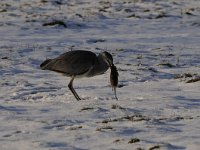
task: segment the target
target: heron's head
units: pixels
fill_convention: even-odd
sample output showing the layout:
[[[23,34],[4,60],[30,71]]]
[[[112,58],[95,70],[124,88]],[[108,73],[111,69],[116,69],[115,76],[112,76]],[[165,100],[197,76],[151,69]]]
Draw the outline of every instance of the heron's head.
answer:
[[[105,61],[108,65],[110,68],[113,64],[113,58],[111,54],[106,51],[105,51],[101,53],[102,56]]]

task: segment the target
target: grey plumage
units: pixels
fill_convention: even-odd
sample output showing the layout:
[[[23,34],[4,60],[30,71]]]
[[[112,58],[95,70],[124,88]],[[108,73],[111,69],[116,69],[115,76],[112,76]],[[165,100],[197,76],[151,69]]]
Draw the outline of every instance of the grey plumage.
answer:
[[[77,100],[80,100],[80,98],[76,92],[73,87],[73,80],[77,77],[91,77],[93,76],[102,74],[107,71],[109,67],[113,66],[113,59],[111,54],[107,52],[100,53],[98,56],[94,53],[89,51],[79,50],[75,50],[77,51],[70,51],[63,54],[56,58],[52,59],[48,59],[46,60],[40,65],[41,69],[45,70],[49,70],[57,72],[62,73],[67,76],[70,76],[71,78],[70,82],[68,86],[71,91]]]

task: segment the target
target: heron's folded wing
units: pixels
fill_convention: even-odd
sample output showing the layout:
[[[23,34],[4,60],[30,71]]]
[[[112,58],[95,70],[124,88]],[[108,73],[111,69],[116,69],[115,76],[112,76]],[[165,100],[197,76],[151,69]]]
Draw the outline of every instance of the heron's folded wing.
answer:
[[[60,56],[57,58],[53,59],[47,64],[47,68],[46,69],[55,71],[63,73],[70,75],[79,75],[83,74],[92,68],[97,58],[95,54],[91,52],[87,51],[72,51],[65,53]]]

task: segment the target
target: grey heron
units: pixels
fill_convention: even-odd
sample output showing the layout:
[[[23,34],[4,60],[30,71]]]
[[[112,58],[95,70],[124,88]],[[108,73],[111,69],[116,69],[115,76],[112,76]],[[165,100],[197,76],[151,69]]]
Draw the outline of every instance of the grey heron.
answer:
[[[56,58],[52,59],[48,59],[46,60],[40,65],[41,69],[45,70],[49,70],[64,74],[65,75],[71,77],[71,79],[68,85],[69,88],[77,100],[81,100],[81,99],[76,92],[73,87],[73,82],[75,78],[82,77],[91,77],[102,74],[107,71],[110,66],[111,71],[110,78],[111,85],[114,90],[116,99],[117,99],[116,93],[116,89],[118,82],[118,74],[117,69],[114,65],[113,62],[113,58],[111,54],[106,51],[102,52],[98,56],[94,53],[90,51],[82,50],[73,50],[75,51],[70,51],[63,54],[62,54]]]

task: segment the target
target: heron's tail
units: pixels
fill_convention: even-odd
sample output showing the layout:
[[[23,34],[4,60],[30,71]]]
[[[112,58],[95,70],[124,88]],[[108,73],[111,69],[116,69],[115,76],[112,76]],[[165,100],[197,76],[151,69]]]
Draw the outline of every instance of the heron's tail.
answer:
[[[44,70],[46,69],[48,68],[46,68],[49,62],[51,62],[52,59],[48,59],[44,61],[40,66],[40,68]]]

